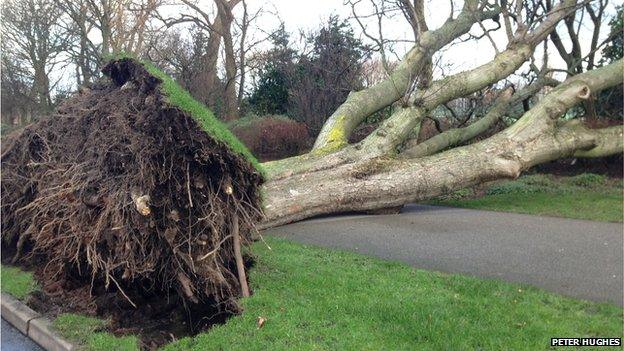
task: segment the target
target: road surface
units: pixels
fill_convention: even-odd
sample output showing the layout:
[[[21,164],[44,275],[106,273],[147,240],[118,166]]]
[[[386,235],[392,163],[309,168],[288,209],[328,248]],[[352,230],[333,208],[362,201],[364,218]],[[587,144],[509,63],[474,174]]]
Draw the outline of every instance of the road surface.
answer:
[[[568,296],[597,301],[606,301],[623,306],[624,249],[622,224],[497,212],[418,205],[408,205],[399,215],[349,216],[319,218],[267,230],[265,234],[284,237],[303,243],[349,250],[386,259],[401,261],[417,268],[452,273],[458,273],[513,282],[525,283]]]
[[[3,351],[43,351],[43,349],[41,348],[31,340],[14,328],[7,322],[3,319],[1,319],[1,342],[0,349]]]

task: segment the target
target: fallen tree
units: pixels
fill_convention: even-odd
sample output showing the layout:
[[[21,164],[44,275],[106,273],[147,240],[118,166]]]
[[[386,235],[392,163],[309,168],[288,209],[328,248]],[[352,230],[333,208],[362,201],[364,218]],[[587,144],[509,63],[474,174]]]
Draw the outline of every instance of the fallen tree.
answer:
[[[621,59],[609,65],[571,77],[561,84],[548,77],[548,66],[540,70],[531,62],[539,80],[510,96],[501,96],[485,117],[464,128],[449,130],[421,143],[415,139],[422,121],[436,107],[494,84],[506,78],[532,59],[535,48],[547,39],[558,23],[588,3],[565,0],[551,8],[537,21],[523,23],[523,6],[505,7],[491,6],[485,1],[467,0],[459,16],[448,20],[440,29],[425,33],[396,69],[383,81],[367,89],[352,93],[344,104],[329,118],[310,153],[264,164],[269,179],[265,186],[265,228],[296,221],[313,216],[337,212],[382,209],[431,198],[464,187],[491,180],[518,177],[521,172],[537,164],[564,157],[598,157],[621,153],[623,149],[622,126],[589,130],[579,119],[568,121],[562,118],[569,109],[593,99],[601,90],[622,84],[623,63]],[[414,90],[417,74],[435,50],[468,31],[471,25],[491,18],[498,21],[502,15],[509,41],[506,49],[497,53],[493,60],[481,66],[432,82],[426,87]],[[511,126],[499,133],[479,142],[471,142],[504,116],[513,104],[531,97],[545,85],[557,86]],[[399,101],[394,113],[366,138],[355,144],[347,144],[348,136],[369,114]]]
[[[237,296],[249,296],[241,247],[250,243],[252,227],[260,218],[260,186],[262,178],[255,161],[245,148],[202,107],[164,75],[131,59],[112,60],[102,71],[111,79],[83,89],[60,107],[56,113],[11,136],[2,147],[2,237],[3,259],[38,266],[38,276],[45,290],[61,285],[61,290],[71,290],[74,281],[86,281],[94,292],[119,291],[130,305],[138,307],[135,299],[150,294],[167,296],[175,291],[185,304],[216,303],[231,311],[238,311]]]
[[[192,117],[208,113],[185,94],[176,92],[187,105],[186,109],[170,105],[173,97],[160,94],[158,89],[174,83],[132,61],[113,61],[105,70],[113,82],[86,89],[63,105],[55,115],[26,129],[7,143],[2,153],[3,246],[14,250],[14,259],[35,260],[43,256],[55,273],[87,275],[124,292],[130,285],[174,289],[189,302],[211,298],[222,302],[247,293],[239,240],[247,244],[254,223],[259,220],[261,178],[246,150],[213,125]],[[623,60],[557,82],[548,77],[548,67],[534,68],[538,81],[515,92],[506,89],[484,117],[467,126],[446,131],[422,143],[415,140],[423,119],[439,106],[492,85],[508,77],[532,58],[535,48],[546,40],[558,23],[586,4],[565,0],[548,10],[536,23],[522,23],[522,7],[507,8],[476,0],[466,0],[460,14],[435,30],[422,33],[420,40],[388,77],[376,85],[350,95],[345,103],[328,119],[310,154],[261,164],[267,181],[262,185],[265,228],[328,213],[382,209],[424,200],[467,186],[491,180],[517,177],[525,170],[537,164],[564,157],[599,157],[623,152],[623,126],[589,130],[580,119],[563,119],[567,111],[593,98],[601,90],[622,84]],[[424,84],[416,82],[436,51],[469,31],[472,26],[487,20],[501,21],[502,16],[509,37],[508,46],[485,65]],[[545,86],[557,86],[509,127],[481,141],[474,142],[516,104],[533,96]],[[348,137],[371,113],[394,104],[396,111],[361,142],[348,144]]]

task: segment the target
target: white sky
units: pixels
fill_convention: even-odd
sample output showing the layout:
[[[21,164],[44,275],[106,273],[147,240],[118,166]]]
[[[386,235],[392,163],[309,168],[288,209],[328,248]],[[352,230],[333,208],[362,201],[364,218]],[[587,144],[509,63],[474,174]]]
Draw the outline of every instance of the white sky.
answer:
[[[345,5],[342,0],[313,0],[309,1],[293,0],[279,0],[263,1],[253,0],[249,3],[262,4],[265,9],[278,12],[280,17],[284,22],[288,31],[296,32],[300,29],[315,29],[332,14],[337,14],[344,18],[351,16],[351,9],[349,5]],[[477,42],[472,40],[465,43],[457,43],[444,49],[442,56],[443,64],[447,65],[446,74],[472,68],[490,61],[495,56],[495,52],[487,37]],[[427,0],[425,7],[427,23],[430,29],[435,29],[442,25],[450,15],[450,4],[448,0]],[[407,21],[398,14],[393,24],[386,20],[383,30],[385,37],[394,39],[405,38],[412,39],[413,35]],[[580,34],[580,39],[584,54],[587,53],[591,38],[592,23],[587,16],[582,23],[582,30]],[[552,68],[565,68],[564,64],[551,43],[550,47],[549,64]],[[497,44],[499,50],[504,50],[507,42],[503,27],[492,35]],[[362,0],[358,6],[362,14],[371,13],[370,0]],[[615,14],[615,6],[622,4],[623,0],[611,0],[607,12],[607,17]],[[370,34],[377,33],[376,18],[365,23]],[[409,49],[409,45],[397,45],[397,54],[402,55]],[[604,20],[601,41],[608,36],[608,21]],[[454,11],[456,16],[460,11],[463,1],[454,0]],[[352,25],[356,33],[361,36],[360,28],[356,22],[352,20]],[[480,29],[476,24],[470,32],[480,34]],[[541,58],[541,46],[536,52],[536,57]],[[270,25],[271,21],[267,19],[262,25]],[[563,39],[568,44],[565,35]],[[437,71],[438,77],[441,72]],[[368,39],[362,36],[363,40]]]
[[[255,23],[256,28],[251,30],[249,42],[266,35],[262,32],[269,32],[277,28],[280,18],[284,23],[287,31],[291,33],[291,40],[298,46],[299,30],[307,32],[316,29],[334,14],[346,19],[351,16],[351,8],[340,0],[248,0],[249,13],[253,13],[261,8],[266,12]],[[440,65],[444,67],[444,71],[437,69],[434,73],[435,78],[472,68],[490,61],[496,54],[487,37],[478,41],[457,42],[444,48],[437,56]],[[425,9],[427,22],[430,30],[436,29],[446,21],[450,13],[450,2],[446,0],[427,0]],[[412,29],[402,15],[398,14],[392,22],[386,19],[383,25],[384,37],[388,39],[413,39]],[[584,19],[579,39],[586,55],[590,43],[592,24],[588,17]],[[563,68],[566,67],[551,43],[550,47],[550,68]],[[491,34],[500,50],[505,50],[506,38],[503,28]],[[390,58],[399,59],[412,45],[408,43],[395,44],[395,55],[388,54]],[[370,0],[361,0],[357,8],[359,14],[371,14]],[[176,12],[185,10],[186,6],[167,6],[162,12],[166,15],[175,16]],[[364,20],[368,34],[377,34],[376,19]],[[621,4],[624,0],[611,0],[606,14],[610,18],[615,12],[615,6]],[[351,23],[355,33],[365,42],[370,43],[369,39],[362,35],[359,25],[353,19]],[[198,4],[208,11],[213,3],[209,0],[198,0]],[[454,0],[455,16],[461,11],[463,0]],[[601,42],[608,34],[608,19],[603,24]],[[471,32],[481,35],[481,30],[476,24]],[[234,11],[240,16],[243,7],[239,5]],[[257,46],[258,50],[268,49],[268,44]],[[536,52],[536,57],[541,57],[541,46]],[[492,25],[492,21],[485,21],[485,26]],[[567,41],[564,35],[562,40]],[[526,65],[521,70],[526,70]]]

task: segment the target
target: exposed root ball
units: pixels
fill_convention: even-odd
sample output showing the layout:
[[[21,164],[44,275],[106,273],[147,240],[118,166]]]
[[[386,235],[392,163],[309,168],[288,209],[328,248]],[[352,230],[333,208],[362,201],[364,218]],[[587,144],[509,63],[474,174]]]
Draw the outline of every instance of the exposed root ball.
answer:
[[[69,273],[116,290],[130,301],[135,291],[176,291],[187,301],[198,302],[213,300],[235,308],[234,298],[240,296],[241,290],[236,268],[232,232],[233,221],[237,218],[243,245],[249,244],[251,227],[260,219],[260,175],[247,159],[234,152],[229,146],[206,133],[192,116],[169,104],[160,87],[161,80],[149,74],[141,64],[128,58],[110,62],[104,70],[111,80],[85,89],[64,103],[55,114],[26,128],[6,141],[2,155],[2,246],[15,260],[45,266],[45,276],[52,281]]]

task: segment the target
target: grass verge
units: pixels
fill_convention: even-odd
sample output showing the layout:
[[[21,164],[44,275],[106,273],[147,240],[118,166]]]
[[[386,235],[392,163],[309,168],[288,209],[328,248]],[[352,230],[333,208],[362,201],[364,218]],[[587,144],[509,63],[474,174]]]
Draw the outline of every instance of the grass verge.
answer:
[[[117,337],[111,334],[101,331],[108,325],[107,321],[96,318],[68,313],[59,315],[53,322],[53,327],[58,331],[61,336],[82,346],[84,350],[93,351],[106,351],[110,350],[121,351],[139,351],[137,336],[131,336]]]
[[[495,350],[502,349],[525,350],[548,349],[551,336],[622,336],[623,318],[622,309],[613,305],[599,304],[567,298],[530,287],[502,282],[416,270],[402,264],[384,261],[355,254],[305,246],[274,238],[267,240],[273,250],[269,251],[262,243],[255,244],[254,251],[258,256],[257,264],[250,274],[254,295],[243,301],[245,312],[208,332],[167,345],[163,350],[337,350],[398,350],[409,349],[432,350],[448,349],[459,350],[476,349]],[[263,328],[257,327],[257,317],[267,318]]]
[[[58,315],[52,323],[55,330],[63,337],[81,346],[81,350],[92,351],[105,351],[109,350],[124,351],[139,351],[138,340],[135,336],[117,337],[109,333],[103,332],[109,322],[96,318],[69,313]],[[17,267],[2,265],[0,270],[1,276],[1,291],[8,294],[23,301],[27,300],[29,294],[30,294],[40,289],[31,272],[24,271]]]
[[[202,334],[182,339],[163,347],[163,351],[202,350],[333,350],[337,349],[378,350],[397,350],[408,349],[431,350],[505,349],[522,350],[549,349],[550,337],[623,337],[624,311],[617,306],[571,299],[526,286],[470,277],[416,270],[403,264],[385,261],[352,253],[306,246],[275,238],[267,238],[270,249],[261,242],[252,247],[257,256],[256,266],[249,273],[254,295],[242,301],[245,312]],[[107,322],[98,319],[70,314],[62,314],[54,322],[54,326],[63,336],[80,344],[87,350],[138,350],[137,339],[131,336],[120,338],[101,332]],[[267,321],[261,329],[257,324],[258,316]]]
[[[455,207],[511,212],[602,221],[619,222],[624,221],[624,206],[622,180],[610,179],[600,175],[592,174],[583,174],[572,177],[557,177],[550,175],[537,174],[520,177],[518,180],[498,182],[479,188],[464,189],[431,201],[431,204]]]
[[[33,292],[38,290],[38,286],[31,272],[26,272],[16,267],[2,265],[0,269],[0,287],[1,291],[10,295],[20,300],[24,300]]]

